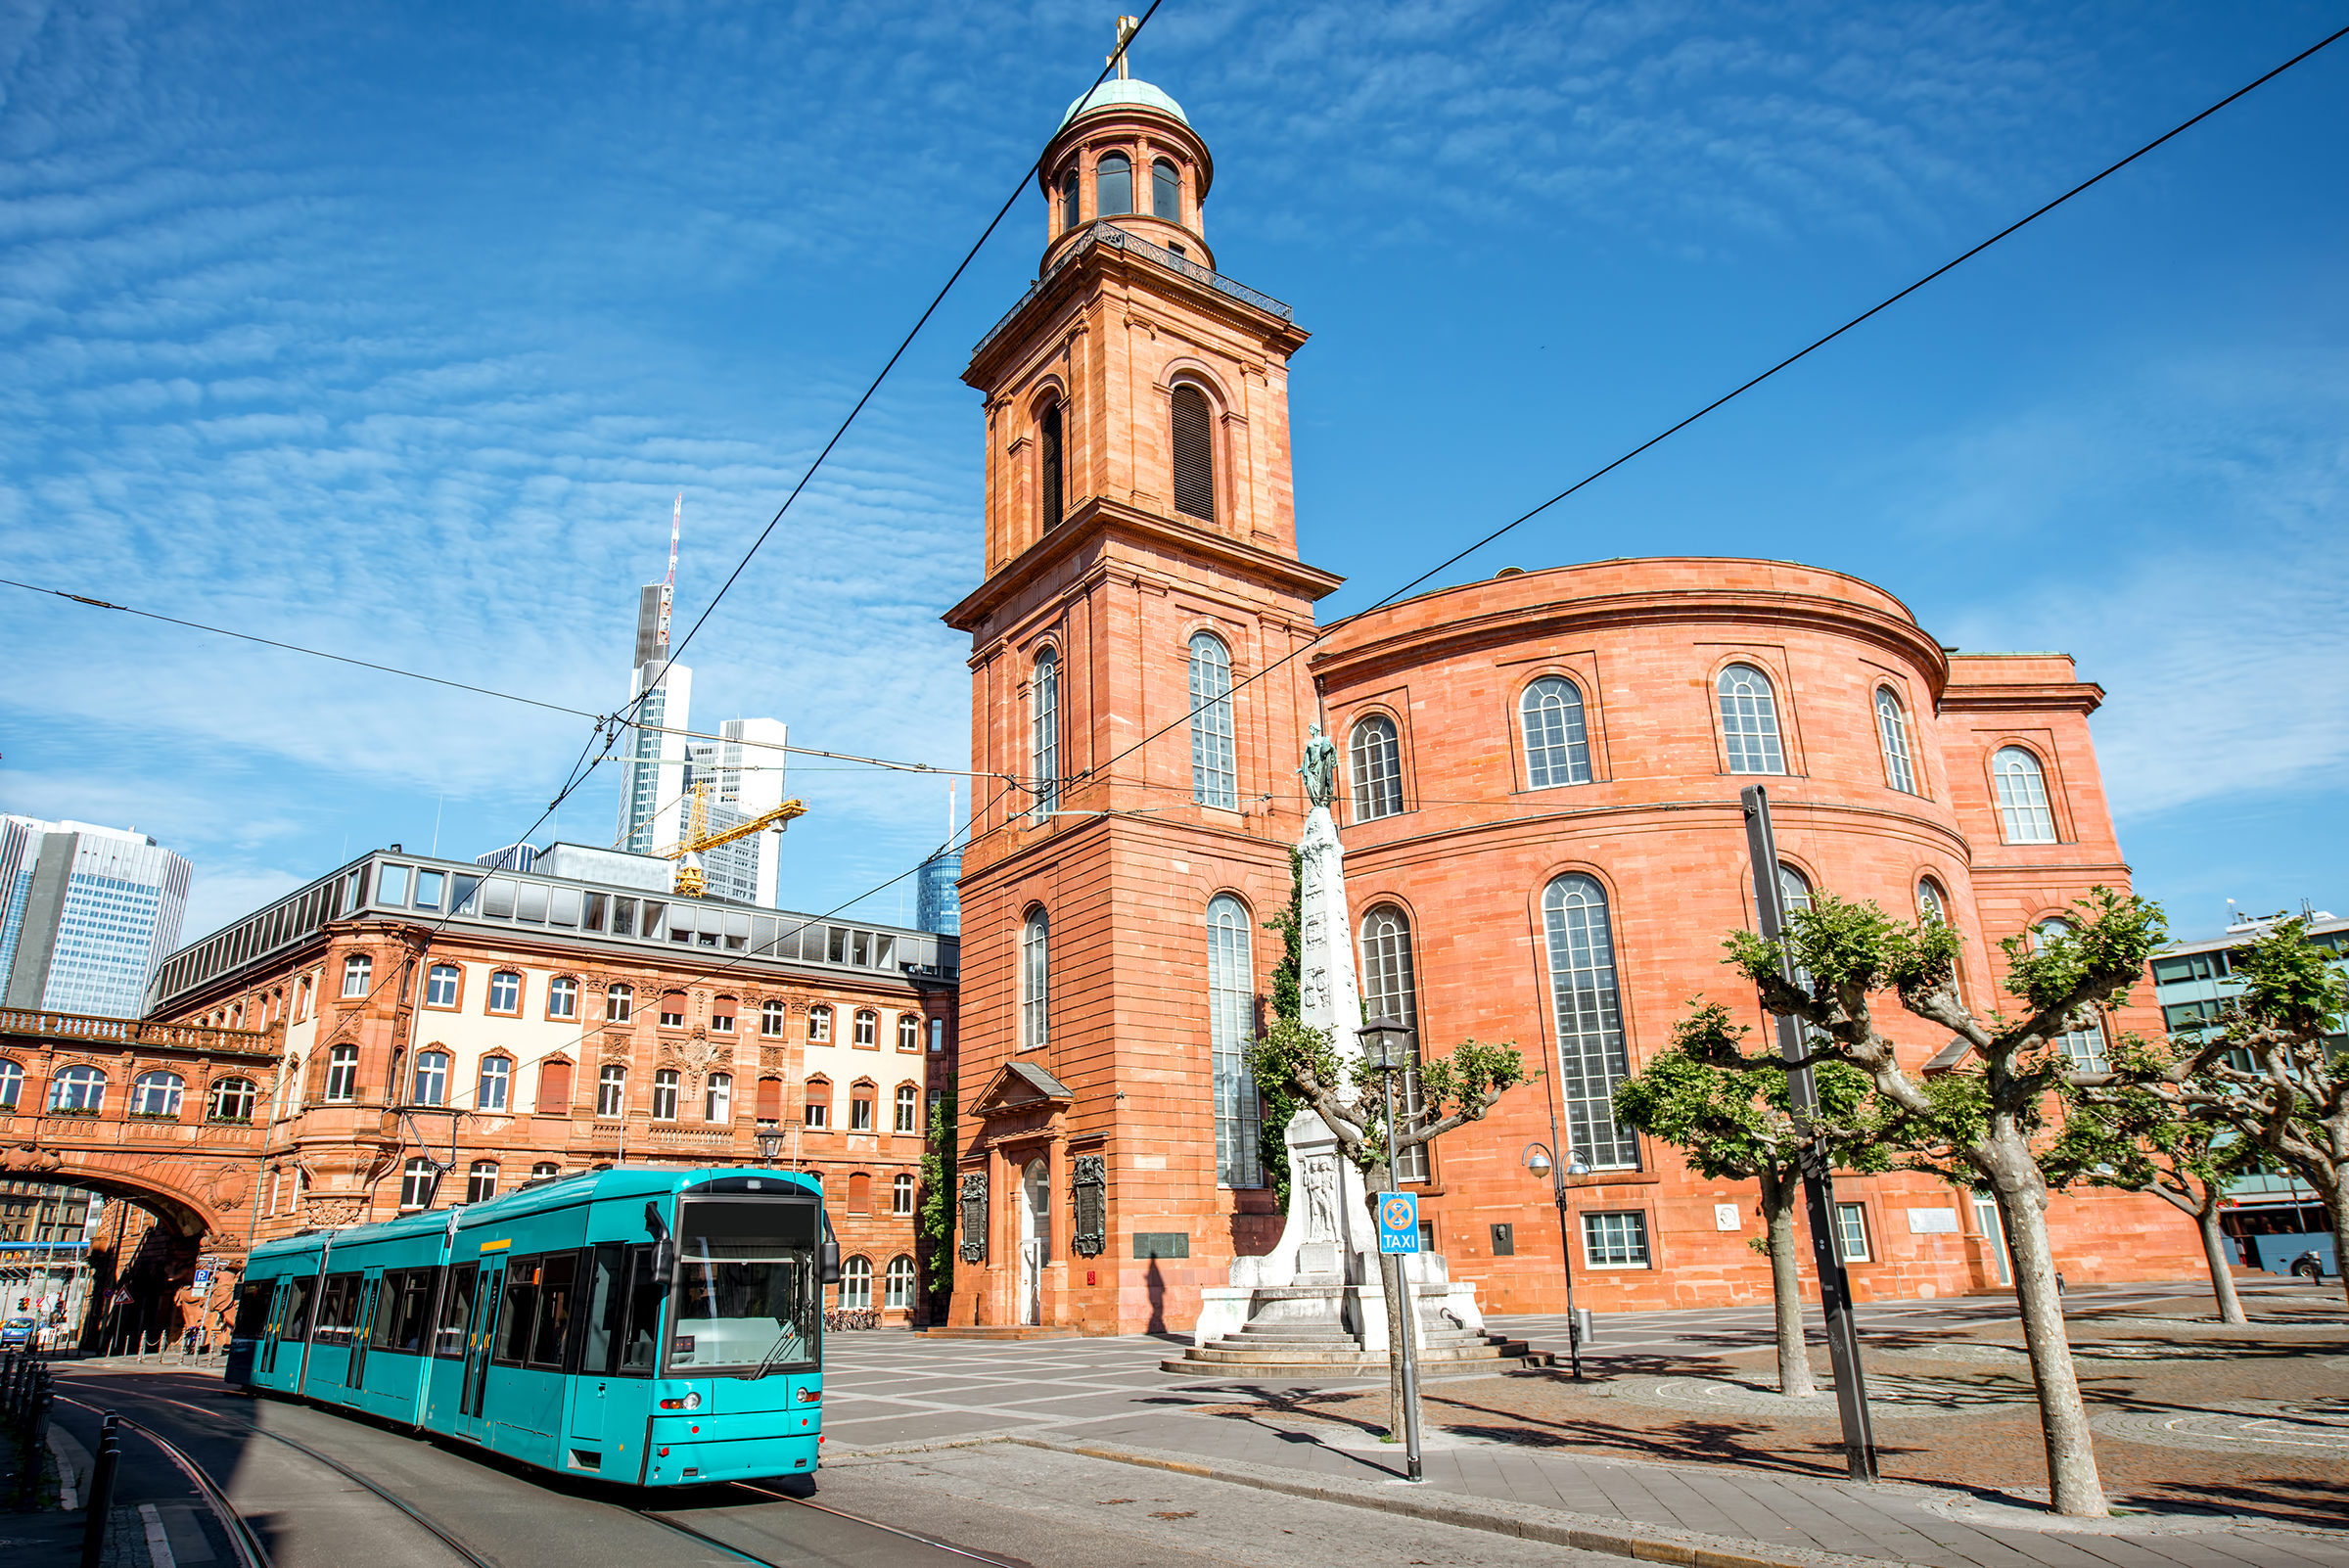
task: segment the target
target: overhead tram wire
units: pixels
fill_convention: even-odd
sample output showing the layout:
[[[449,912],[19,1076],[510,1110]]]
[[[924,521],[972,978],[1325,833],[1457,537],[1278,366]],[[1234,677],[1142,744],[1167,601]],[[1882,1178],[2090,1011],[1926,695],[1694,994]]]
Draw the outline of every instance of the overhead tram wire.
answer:
[[[1191,710],[1112,757],[1108,761],[1078,776],[1079,780],[1105,774],[1119,762],[1190,721],[1215,702],[1223,701],[1310,651],[1350,622],[1390,605],[1451,567],[1772,378],[2047,214],[2348,35],[2345,25],[2231,93],[1791,354],[1587,475],[1367,606],[1318,631],[1313,638],[1234,684],[1222,696]]]

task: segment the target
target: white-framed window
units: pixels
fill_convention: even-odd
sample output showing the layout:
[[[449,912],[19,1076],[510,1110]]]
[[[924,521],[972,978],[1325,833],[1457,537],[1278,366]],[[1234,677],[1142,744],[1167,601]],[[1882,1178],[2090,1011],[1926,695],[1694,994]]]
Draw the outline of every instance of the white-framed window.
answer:
[[[915,1213],[916,1179],[911,1174],[899,1173],[892,1178],[892,1214],[899,1216],[907,1216]]]
[[[1591,777],[1585,707],[1579,687],[1562,676],[1546,675],[1530,682],[1520,698],[1520,714],[1529,790],[1590,782]]]
[[[662,1069],[655,1072],[651,1113],[655,1121],[673,1121],[677,1119],[680,1074],[674,1069]]]
[[[346,957],[344,969],[342,995],[346,998],[363,997],[368,994],[373,961],[368,954],[351,954]]]
[[[839,1288],[839,1302],[842,1310],[862,1310],[871,1308],[872,1290],[872,1265],[868,1258],[858,1255],[844,1261]]]
[[[878,1013],[868,1009],[860,1009],[853,1016],[853,1044],[860,1048],[877,1048]]]
[[[1865,1263],[1872,1261],[1865,1206],[1860,1203],[1837,1203],[1836,1208],[1836,1232],[1839,1260],[1844,1263]]]
[[[1394,722],[1384,715],[1372,714],[1358,721],[1352,730],[1349,747],[1355,820],[1365,821],[1400,813],[1404,808],[1401,776],[1399,736]]]
[[[470,1204],[489,1201],[496,1196],[499,1169],[495,1162],[484,1160],[472,1162],[468,1175],[466,1202]]]
[[[930,1022],[930,1031],[929,1051],[934,1054],[943,1054],[945,1046],[945,1026],[944,1018],[933,1018]]]
[[[1553,878],[1544,891],[1543,907],[1547,963],[1560,1058],[1560,1086],[1565,1106],[1569,1152],[1580,1153],[1593,1169],[1637,1169],[1636,1137],[1616,1123],[1610,1098],[1615,1087],[1628,1074],[1628,1053],[1606,894],[1596,879],[1579,872]]]
[[[180,1113],[184,1092],[184,1079],[178,1074],[165,1071],[152,1071],[138,1075],[133,1083],[130,1113],[134,1116],[174,1117]]]
[[[1049,922],[1045,910],[1038,908],[1031,910],[1025,922],[1021,973],[1021,1049],[1036,1049],[1049,1043]]]
[[[1944,925],[1950,924],[1947,909],[1947,899],[1939,885],[1930,876],[1919,880],[1916,887],[1916,903],[1920,919]]]
[[[403,1169],[399,1205],[402,1210],[419,1210],[429,1207],[437,1181],[431,1161],[418,1156],[407,1161]]]
[[[507,970],[493,972],[488,989],[487,1011],[493,1014],[519,1014],[522,1002],[522,978],[518,972]]]
[[[868,1133],[874,1130],[874,1102],[872,1085],[859,1084],[852,1087],[851,1131]]]
[[[486,1056],[481,1060],[477,1084],[476,1108],[485,1112],[504,1112],[509,1105],[512,1064],[508,1057]]]
[[[666,1029],[683,1029],[686,1023],[686,999],[684,993],[671,992],[664,994],[660,999],[658,1013],[659,1027]]]
[[[596,1116],[608,1118],[619,1118],[624,1111],[626,1068],[620,1064],[607,1064],[600,1070],[596,1105]]]
[[[732,1010],[714,1010],[710,1022],[710,1029],[713,1034],[730,1034],[734,1032],[736,1015]],[[716,1009],[731,1009],[734,1004],[731,998],[718,998]]]
[[[1236,770],[1230,654],[1221,640],[1208,631],[1199,631],[1189,639],[1190,723],[1194,801],[1198,804],[1229,809],[1237,809]]]
[[[453,964],[434,964],[429,969],[425,999],[425,1006],[437,1008],[454,1008],[458,1006],[461,972],[458,966]]]
[[[787,1016],[787,1003],[777,999],[769,999],[762,1003],[760,1011],[760,1034],[764,1037],[780,1037],[785,1033]]]
[[[572,1020],[577,1016],[578,983],[570,977],[557,977],[549,982],[547,997],[547,1018],[555,1020]]]
[[[356,1044],[343,1043],[331,1047],[325,1086],[324,1099],[328,1102],[340,1103],[352,1101],[356,1096],[358,1050]]]
[[[1414,1052],[1418,1049],[1414,968],[1408,918],[1400,907],[1386,903],[1367,911],[1361,922],[1361,992],[1365,1017],[1374,1020],[1384,1018],[1402,1022],[1412,1030]],[[1397,1175],[1405,1184],[1425,1183],[1429,1178],[1428,1150],[1423,1143],[1398,1152]],[[1423,1109],[1423,1094],[1415,1069],[1404,1076],[1400,1108],[1406,1123]]]
[[[832,1009],[824,1004],[809,1007],[807,1038],[812,1042],[828,1042],[831,1038]]]
[[[725,1124],[731,1122],[731,1075],[718,1073],[710,1076],[705,1084],[705,1121],[714,1124]]]
[[[1875,691],[1874,704],[1888,785],[1893,789],[1914,795],[1923,793],[1918,787],[1908,716],[1897,695],[1888,686],[1878,686]]]
[[[25,1078],[22,1065],[12,1059],[0,1058],[0,1110],[12,1110],[20,1104]]]
[[[1058,807],[1059,756],[1059,661],[1055,650],[1047,646],[1036,654],[1032,673],[1031,696],[1033,787],[1035,794],[1034,818],[1044,821]]]
[[[1786,771],[1773,686],[1765,673],[1748,664],[1731,664],[1721,672],[1717,684],[1724,742],[1732,774],[1774,774]]]
[[[413,1077],[412,1103],[428,1106],[440,1106],[446,1102],[449,1066],[448,1054],[438,1050],[427,1050],[417,1053]]]
[[[257,1087],[253,1081],[240,1077],[230,1077],[215,1081],[210,1086],[207,1111],[208,1119],[216,1122],[245,1123],[252,1121],[257,1102]]]
[[[917,1052],[921,1049],[920,1018],[910,1014],[900,1014],[898,1019],[897,1032],[898,1048],[902,1051]]]
[[[1219,1180],[1224,1187],[1251,1188],[1264,1185],[1260,1141],[1261,1102],[1245,1059],[1255,1027],[1255,979],[1252,956],[1252,919],[1239,899],[1225,893],[1211,900],[1206,913],[1208,955],[1208,995]]]
[[[2008,746],[1995,754],[1993,770],[2004,840],[2013,844],[2050,844],[2059,842],[2040,759],[2024,747]]]
[[[891,1309],[909,1310],[913,1304],[915,1289],[915,1268],[913,1261],[909,1256],[901,1254],[892,1258],[887,1269],[885,1305]],[[910,1208],[900,1212],[911,1213]]]
[[[1641,1211],[1584,1213],[1582,1220],[1588,1268],[1645,1268],[1651,1267],[1645,1217]]]
[[[632,1018],[633,988],[625,984],[613,984],[607,988],[607,1021],[614,1023],[625,1023]]]
[[[914,1133],[917,1130],[919,1099],[915,1085],[899,1084],[895,1093],[893,1130],[898,1133]]]
[[[540,1161],[532,1165],[530,1175],[532,1180],[552,1179],[560,1175],[560,1165],[552,1161]]]
[[[807,1085],[804,1108],[804,1126],[810,1130],[826,1130],[829,1126],[829,1085],[811,1083]]]

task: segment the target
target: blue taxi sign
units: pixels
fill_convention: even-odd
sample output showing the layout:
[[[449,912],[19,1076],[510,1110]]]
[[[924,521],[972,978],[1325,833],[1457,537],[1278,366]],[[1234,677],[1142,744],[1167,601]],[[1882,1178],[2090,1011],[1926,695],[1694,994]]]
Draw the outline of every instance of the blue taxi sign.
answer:
[[[1416,1193],[1383,1192],[1377,1195],[1378,1239],[1380,1254],[1417,1254],[1421,1251]]]

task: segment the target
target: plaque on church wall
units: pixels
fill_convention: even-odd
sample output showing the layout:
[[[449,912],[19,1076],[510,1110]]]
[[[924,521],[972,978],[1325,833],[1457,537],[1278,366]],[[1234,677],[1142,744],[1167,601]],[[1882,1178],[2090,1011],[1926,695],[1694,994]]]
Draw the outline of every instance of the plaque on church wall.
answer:
[[[1187,1259],[1189,1255],[1189,1235],[1184,1232],[1136,1232],[1133,1237],[1133,1257],[1137,1259]]]
[[[958,1253],[962,1261],[975,1264],[985,1262],[987,1257],[988,1203],[988,1177],[984,1172],[966,1174],[962,1176],[959,1194],[962,1236]]]
[[[1099,1256],[1106,1247],[1106,1158],[1098,1155],[1081,1155],[1074,1158],[1071,1185],[1073,1215],[1072,1248],[1078,1255],[1089,1258]]]

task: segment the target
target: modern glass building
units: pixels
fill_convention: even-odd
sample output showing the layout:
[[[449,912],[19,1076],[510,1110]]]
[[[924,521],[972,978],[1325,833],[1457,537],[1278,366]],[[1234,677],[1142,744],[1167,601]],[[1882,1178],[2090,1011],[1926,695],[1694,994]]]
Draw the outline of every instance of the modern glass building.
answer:
[[[191,877],[189,861],[145,835],[84,823],[0,816],[0,975],[5,977],[5,1004],[10,1007],[123,1017],[139,1015],[149,980],[160,962],[178,943]]]

